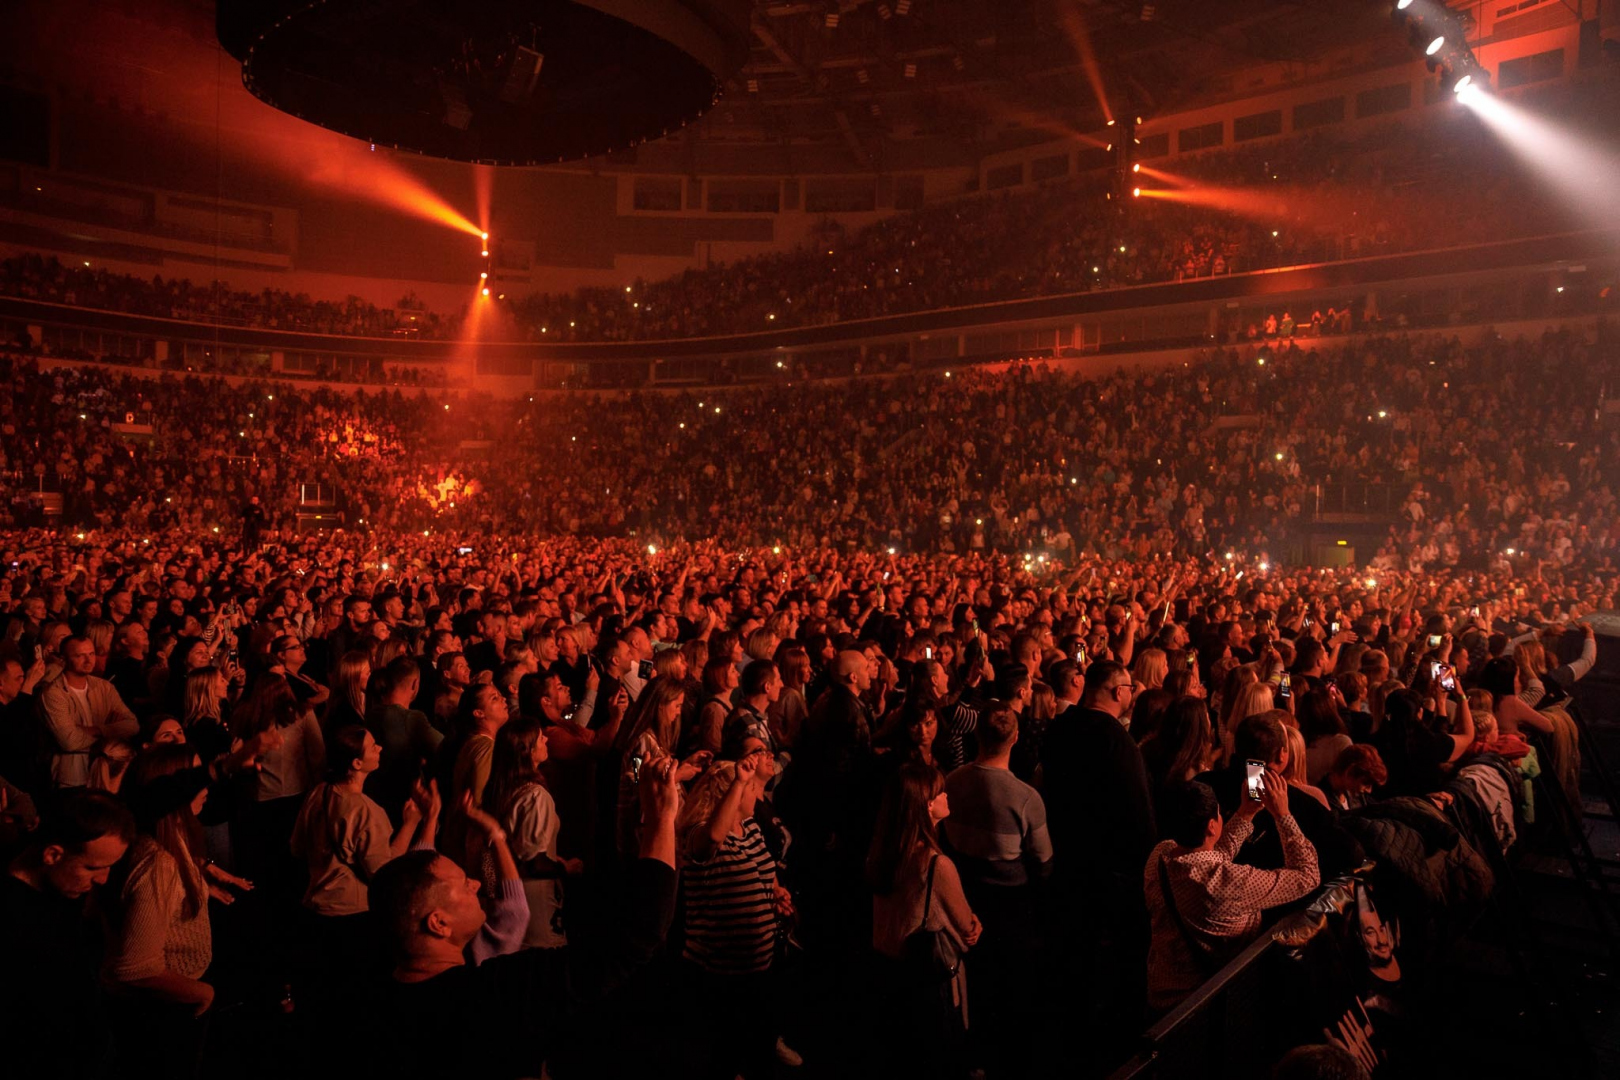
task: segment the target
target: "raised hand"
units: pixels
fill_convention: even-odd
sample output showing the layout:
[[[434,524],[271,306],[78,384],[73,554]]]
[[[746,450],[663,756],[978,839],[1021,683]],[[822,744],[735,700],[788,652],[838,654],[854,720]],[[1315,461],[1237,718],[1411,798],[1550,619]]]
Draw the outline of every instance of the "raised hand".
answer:
[[[681,794],[680,782],[677,775],[677,765],[673,757],[661,756],[644,763],[641,772],[641,781],[638,786],[642,803],[644,823],[665,822],[672,824],[679,809]]]

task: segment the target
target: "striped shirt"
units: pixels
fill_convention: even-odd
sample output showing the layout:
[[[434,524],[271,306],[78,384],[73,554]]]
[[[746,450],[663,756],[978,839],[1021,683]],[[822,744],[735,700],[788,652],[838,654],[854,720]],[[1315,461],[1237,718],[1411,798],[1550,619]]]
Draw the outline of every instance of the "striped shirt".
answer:
[[[938,732],[934,747],[934,753],[942,772],[948,774],[968,761],[973,755],[969,752],[968,737],[976,733],[981,711],[972,708],[959,698],[941,711],[939,715]]]
[[[1048,872],[1053,853],[1047,826],[1045,805],[1039,793],[1007,770],[973,762],[952,771],[945,783],[951,814],[941,823],[944,836],[963,878],[978,885],[1020,886]]]
[[[742,836],[728,836],[705,861],[688,860],[680,876],[687,924],[683,957],[714,974],[739,974],[763,972],[772,965],[776,932],[774,892],[776,864],[753,817],[742,821]]]
[[[170,972],[191,979],[201,979],[211,964],[211,930],[206,896],[195,915],[185,916],[185,885],[181,876],[188,876],[202,890],[202,872],[189,858],[182,864],[150,837],[139,836],[129,850],[130,869],[120,895],[120,916],[110,927],[103,972],[112,982],[129,983]]]

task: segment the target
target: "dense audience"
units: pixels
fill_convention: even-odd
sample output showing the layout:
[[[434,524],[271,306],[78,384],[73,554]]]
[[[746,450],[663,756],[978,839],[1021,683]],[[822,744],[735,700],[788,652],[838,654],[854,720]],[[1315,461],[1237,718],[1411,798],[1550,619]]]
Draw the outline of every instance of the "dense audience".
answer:
[[[1090,378],[1027,364],[1003,373],[963,370],[837,384],[798,383],[718,392],[536,395],[535,401],[331,392],[197,378],[142,380],[90,369],[38,371],[28,358],[0,359],[0,466],[12,479],[12,524],[44,524],[39,492],[61,492],[68,525],[236,532],[248,501],[265,529],[292,529],[308,483],[328,486],[350,525],[439,534],[464,530],[629,537],[657,545],[721,534],[739,544],[962,553],[1017,550],[1038,559],[1239,553],[1297,558],[1314,515],[1368,490],[1392,511],[1389,534],[1361,555],[1379,569],[1489,569],[1505,563],[1601,569],[1615,557],[1617,440],[1597,404],[1608,391],[1613,329],[1601,325],[1595,332],[1466,345],[1442,335],[1372,337],[1331,345],[1305,341],[1214,351],[1185,368]],[[1526,428],[1519,404],[1533,396],[1554,420]],[[151,434],[116,430],[130,415]]]
[[[1184,368],[1082,379],[1038,366],[695,395],[558,395],[532,402],[321,391],[203,378],[144,380],[8,360],[0,448],[15,490],[60,493],[64,516],[25,494],[0,540],[0,824],[8,969],[47,968],[48,996],[13,982],[0,1011],[83,1049],[66,1056],[39,1042],[28,1075],[211,1075],[241,1070],[244,1045],[275,1037],[278,1069],[403,1076],[453,1073],[463,1048],[420,1031],[485,1029],[483,1059],[495,1075],[618,1076],[672,1064],[684,1075],[760,1076],[806,1063],[849,1075],[1044,1075],[1075,1064],[1061,1033],[1078,1016],[1094,1031],[1080,1070],[1106,1072],[1149,1018],[1181,1000],[1281,913],[1371,858],[1386,885],[1430,809],[1453,816],[1460,908],[1488,890],[1490,850],[1512,844],[1527,775],[1579,813],[1581,760],[1569,692],[1596,659],[1585,613],[1614,606],[1616,434],[1601,423],[1609,329],[1528,340],[1369,337],[1318,352],[1301,343],[1215,352]],[[1381,485],[1396,523],[1361,567],[1299,567],[1315,488]],[[340,503],[351,516],[336,532],[297,519]],[[1518,402],[1533,393],[1551,422],[1526,431]],[[357,1022],[382,1035],[376,1044],[344,1039]],[[735,1002],[723,1029],[706,1009]]]
[[[1564,709],[1595,656],[1594,635],[1578,621],[1600,590],[1575,568],[1312,570],[1167,554],[1033,563],[1007,554],[905,555],[682,544],[653,554],[631,541],[407,533],[240,537],[129,525],[77,534],[6,533],[0,589],[0,792],[10,866],[0,891],[8,971],[4,1016],[58,1037],[27,1041],[27,1075],[214,1075],[243,1062],[243,1026],[295,1013],[319,1074],[445,1075],[467,1051],[449,1033],[479,1031],[481,1068],[493,1075],[621,1075],[653,1067],[648,1048],[675,1046],[681,1075],[761,1076],[806,1060],[859,1075],[1031,1075],[1076,1062],[1059,1015],[1101,1025],[1077,1067],[1106,1072],[1152,1011],[1172,1006],[1276,913],[1380,850],[1383,805],[1456,787],[1472,769],[1512,773],[1528,754],[1578,794],[1579,752]],[[1083,964],[1094,979],[1032,978]]]

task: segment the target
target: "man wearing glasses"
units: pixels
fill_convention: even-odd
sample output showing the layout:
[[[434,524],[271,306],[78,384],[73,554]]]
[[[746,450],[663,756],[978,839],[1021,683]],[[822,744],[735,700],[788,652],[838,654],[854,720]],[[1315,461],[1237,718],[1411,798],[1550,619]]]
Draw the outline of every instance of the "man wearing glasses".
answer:
[[[1054,857],[1053,888],[1064,925],[1055,928],[1074,962],[1090,970],[1091,977],[1076,981],[1100,997],[1102,1030],[1139,1030],[1145,986],[1148,933],[1141,881],[1142,867],[1157,838],[1147,773],[1141,754],[1122,721],[1131,709],[1134,689],[1129,671],[1117,661],[1099,660],[1086,669],[1081,701],[1052,720],[1041,752],[1042,794],[1046,804]],[[1093,1002],[1078,1002],[1087,1011]]]

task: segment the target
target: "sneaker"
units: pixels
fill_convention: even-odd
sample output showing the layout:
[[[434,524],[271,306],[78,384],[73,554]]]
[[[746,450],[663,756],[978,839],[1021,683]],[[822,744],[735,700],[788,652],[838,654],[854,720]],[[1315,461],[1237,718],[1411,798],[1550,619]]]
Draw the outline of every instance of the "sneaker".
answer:
[[[775,1048],[775,1058],[781,1064],[788,1067],[798,1067],[803,1065],[803,1057],[784,1042],[780,1036],[776,1041]]]

